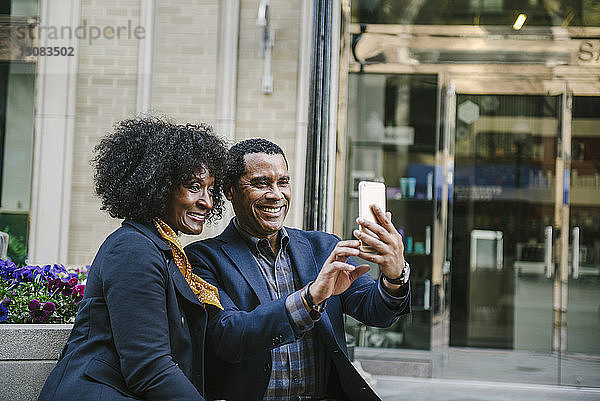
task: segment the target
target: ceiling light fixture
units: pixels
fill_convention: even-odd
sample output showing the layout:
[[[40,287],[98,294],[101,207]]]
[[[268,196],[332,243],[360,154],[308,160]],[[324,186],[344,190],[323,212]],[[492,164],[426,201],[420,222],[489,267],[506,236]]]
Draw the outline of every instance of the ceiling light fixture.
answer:
[[[521,13],[521,14],[518,15],[513,25],[513,29],[518,30],[520,30],[523,26],[527,18],[526,14]]]

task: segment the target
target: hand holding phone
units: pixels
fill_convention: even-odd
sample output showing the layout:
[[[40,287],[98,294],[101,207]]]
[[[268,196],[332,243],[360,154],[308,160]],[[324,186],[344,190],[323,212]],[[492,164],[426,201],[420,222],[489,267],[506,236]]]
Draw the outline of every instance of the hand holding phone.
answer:
[[[370,221],[378,225],[379,223],[372,211],[371,206],[375,205],[385,212],[386,210],[386,195],[385,184],[379,182],[361,181],[358,188],[359,196],[359,217],[365,220]],[[375,249],[369,246],[364,245],[362,243],[360,248],[363,252],[376,253]],[[361,226],[360,230],[369,235],[376,236],[376,235],[367,229]]]

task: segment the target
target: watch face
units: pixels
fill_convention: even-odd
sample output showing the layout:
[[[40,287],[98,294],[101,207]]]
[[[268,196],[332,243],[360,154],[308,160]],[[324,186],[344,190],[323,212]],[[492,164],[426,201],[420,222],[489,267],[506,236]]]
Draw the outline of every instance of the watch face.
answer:
[[[409,281],[410,271],[410,267],[407,262],[403,271],[402,277],[403,281],[404,284],[408,282]]]
[[[385,279],[388,283],[398,285],[402,285],[406,284],[409,280],[410,272],[410,268],[409,264],[405,260],[405,265],[401,273],[400,277],[393,279],[391,279],[384,275]]]

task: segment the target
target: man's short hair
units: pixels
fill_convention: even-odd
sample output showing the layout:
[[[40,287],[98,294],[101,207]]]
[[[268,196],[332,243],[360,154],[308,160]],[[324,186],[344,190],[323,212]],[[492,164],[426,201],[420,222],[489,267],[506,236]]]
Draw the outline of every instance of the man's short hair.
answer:
[[[237,184],[240,178],[245,172],[245,164],[244,159],[247,154],[263,153],[272,155],[273,154],[281,154],[285,161],[287,167],[289,168],[287,159],[282,149],[276,144],[263,138],[255,138],[251,139],[245,140],[233,145],[228,152],[226,172],[224,182],[224,189],[226,192],[233,186]]]

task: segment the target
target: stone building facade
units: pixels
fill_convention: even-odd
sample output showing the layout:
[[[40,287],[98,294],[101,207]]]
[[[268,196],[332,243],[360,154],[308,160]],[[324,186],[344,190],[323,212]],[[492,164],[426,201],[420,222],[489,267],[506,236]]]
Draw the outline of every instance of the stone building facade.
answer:
[[[75,57],[48,57],[37,64],[35,103],[36,138],[45,137],[47,132],[53,131],[54,141],[65,144],[57,155],[53,146],[37,139],[33,160],[32,205],[29,217],[29,261],[35,263],[58,262],[77,265],[89,264],[102,240],[120,224],[102,211],[93,190],[93,173],[90,163],[94,147],[116,122],[143,113],[165,115],[179,122],[208,122],[230,143],[252,137],[265,137],[278,143],[286,152],[295,184],[301,188],[303,178],[295,166],[305,158],[297,149],[297,129],[305,127],[306,100],[298,100],[299,94],[305,93],[308,81],[299,79],[300,64],[307,70],[310,59],[301,54],[301,34],[306,34],[308,15],[303,11],[309,2],[276,0],[269,2],[270,28],[275,33],[270,62],[273,85],[272,93],[262,93],[262,80],[265,62],[260,50],[261,27],[257,26],[259,0],[186,0],[174,2],[137,0],[65,0],[55,1],[39,0],[39,46],[60,44],[75,48]],[[287,224],[300,227],[301,202],[293,202]],[[83,27],[78,38],[59,31],[58,37],[50,35],[50,28],[68,26],[74,29]],[[211,236],[220,232],[228,222],[230,214],[215,226],[207,227],[201,237]],[[46,201],[51,195],[60,213],[49,213]],[[58,170],[52,160],[56,155],[65,160]],[[57,115],[64,125],[59,128],[43,121],[55,122]],[[47,112],[49,105],[61,106],[62,110]],[[54,168],[52,174],[39,173]]]

